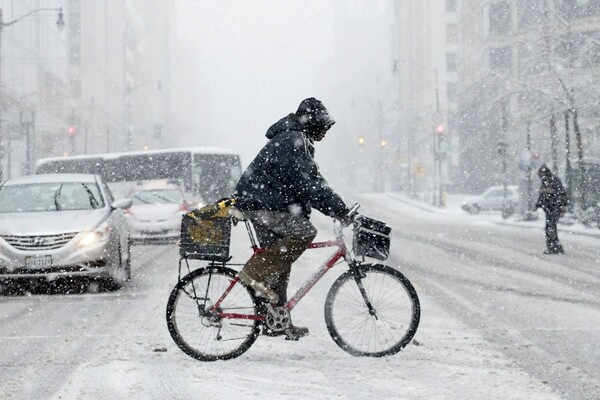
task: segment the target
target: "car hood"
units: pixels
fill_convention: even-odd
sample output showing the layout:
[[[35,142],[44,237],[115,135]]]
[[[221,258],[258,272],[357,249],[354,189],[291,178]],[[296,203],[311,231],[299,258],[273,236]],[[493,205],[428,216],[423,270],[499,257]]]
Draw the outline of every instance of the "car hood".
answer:
[[[0,235],[19,235],[42,234],[48,234],[72,232],[77,232],[94,228],[103,220],[107,213],[107,209],[99,209],[97,210],[65,211],[39,212],[7,213],[0,213]]]
[[[149,204],[147,205],[137,205],[133,206],[129,209],[130,215],[136,218],[147,218],[154,219],[163,218],[167,217],[168,218],[172,217],[176,215],[179,209],[179,204]]]

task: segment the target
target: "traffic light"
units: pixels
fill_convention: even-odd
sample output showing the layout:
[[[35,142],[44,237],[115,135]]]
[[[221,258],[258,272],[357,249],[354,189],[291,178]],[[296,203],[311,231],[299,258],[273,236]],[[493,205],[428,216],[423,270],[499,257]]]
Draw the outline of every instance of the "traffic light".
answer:
[[[384,148],[386,147],[388,143],[385,139],[381,139],[380,142],[380,147]]]
[[[445,127],[441,124],[437,124],[435,127],[435,131],[438,136],[443,136],[445,131]]]
[[[359,136],[358,140],[358,144],[360,145],[364,145],[365,144],[365,140],[364,136]]]
[[[75,126],[73,125],[69,125],[67,131],[69,136],[73,136],[75,135],[77,130]]]

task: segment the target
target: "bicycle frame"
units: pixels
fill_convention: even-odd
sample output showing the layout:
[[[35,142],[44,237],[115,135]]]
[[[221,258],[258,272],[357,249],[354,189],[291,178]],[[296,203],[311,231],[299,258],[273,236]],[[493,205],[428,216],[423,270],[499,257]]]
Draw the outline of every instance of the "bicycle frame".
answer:
[[[307,249],[314,249],[332,247],[337,247],[336,251],[309,277],[284,306],[289,313],[320,279],[332,268],[333,268],[340,259],[345,258],[351,265],[354,261],[348,250],[343,238],[341,226],[336,232],[336,240],[311,243]],[[255,315],[232,313],[215,312],[215,317],[233,319],[246,319],[264,321],[265,315]],[[259,247],[249,221],[244,221],[251,241],[253,252],[252,257],[256,256],[267,249]],[[238,282],[240,278],[236,277],[217,301],[210,310],[214,312],[220,309],[220,305]]]

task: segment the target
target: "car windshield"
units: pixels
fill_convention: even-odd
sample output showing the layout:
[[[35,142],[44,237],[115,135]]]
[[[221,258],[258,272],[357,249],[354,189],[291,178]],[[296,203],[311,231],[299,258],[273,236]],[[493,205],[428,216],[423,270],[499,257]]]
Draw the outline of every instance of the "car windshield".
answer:
[[[134,192],[131,196],[134,205],[155,204],[178,204],[182,202],[183,198],[181,192],[177,190],[173,189],[162,189],[158,190],[146,190]]]
[[[96,183],[72,182],[53,182],[51,183],[38,183],[3,186],[0,190],[0,213],[38,212],[53,211],[90,210],[104,207],[104,200]]]

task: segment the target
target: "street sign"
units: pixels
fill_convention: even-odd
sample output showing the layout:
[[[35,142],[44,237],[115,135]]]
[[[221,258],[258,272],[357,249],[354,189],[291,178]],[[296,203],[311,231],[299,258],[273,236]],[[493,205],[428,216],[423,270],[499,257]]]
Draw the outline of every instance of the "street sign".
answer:
[[[413,165],[412,170],[412,174],[416,177],[423,177],[425,174],[425,167],[422,163],[418,162],[417,162]]]

